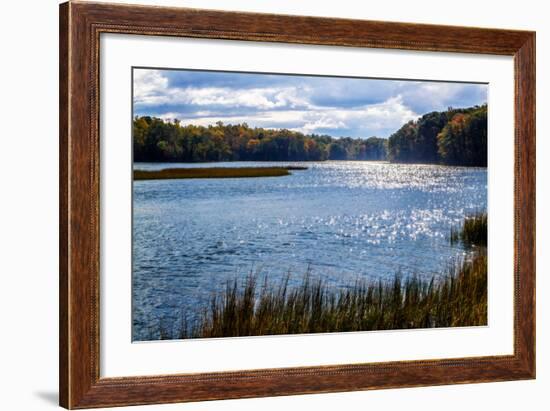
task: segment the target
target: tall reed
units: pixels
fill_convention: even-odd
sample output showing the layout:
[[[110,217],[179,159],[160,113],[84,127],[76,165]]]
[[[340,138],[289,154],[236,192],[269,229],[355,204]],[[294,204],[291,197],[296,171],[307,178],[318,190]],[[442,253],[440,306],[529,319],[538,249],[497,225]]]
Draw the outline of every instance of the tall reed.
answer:
[[[429,279],[413,276],[405,278],[397,274],[389,281],[370,282],[366,280],[358,280],[346,287],[335,288],[320,277],[314,278],[309,272],[304,275],[299,285],[291,285],[290,274],[278,282],[272,281],[266,276],[250,275],[241,280],[235,279],[226,283],[222,291],[211,295],[210,300],[191,321],[183,314],[180,325],[162,326],[152,338],[173,339],[250,336],[267,335],[336,332],[487,325],[487,213],[478,213],[466,217],[460,229],[452,232],[451,242],[461,241],[468,246],[475,246],[468,258],[452,261],[441,275]]]
[[[451,244],[461,242],[466,246],[487,246],[487,229],[488,219],[487,212],[476,212],[465,217],[462,225],[458,228],[451,228],[450,240]]]
[[[414,276],[405,279],[397,275],[389,282],[379,281],[374,283],[360,280],[346,288],[335,289],[322,279],[306,274],[298,286],[290,286],[290,275],[277,283],[271,283],[266,276],[261,282],[259,275],[250,275],[241,281],[235,280],[228,282],[222,292],[214,295],[194,321],[188,321],[184,318],[175,331],[164,327],[160,339],[228,337],[311,333],[382,330],[487,325],[487,262],[485,253],[477,252],[472,259],[451,264],[444,278],[427,280]]]

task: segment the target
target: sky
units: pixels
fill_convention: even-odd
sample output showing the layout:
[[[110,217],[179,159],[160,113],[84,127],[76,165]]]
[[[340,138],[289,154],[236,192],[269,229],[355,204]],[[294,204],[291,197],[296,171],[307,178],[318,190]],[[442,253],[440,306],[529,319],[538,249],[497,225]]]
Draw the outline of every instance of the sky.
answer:
[[[250,127],[285,128],[309,134],[326,134],[336,137],[366,138],[373,136],[386,138],[407,122],[431,111],[442,111],[451,106],[457,108],[483,104],[487,102],[487,85],[481,84],[353,78],[348,78],[203,71],[142,69],[135,68],[134,73],[134,116],[150,115],[167,120],[179,119],[182,125],[190,124],[208,126],[220,121],[226,124],[237,124],[246,122]]]

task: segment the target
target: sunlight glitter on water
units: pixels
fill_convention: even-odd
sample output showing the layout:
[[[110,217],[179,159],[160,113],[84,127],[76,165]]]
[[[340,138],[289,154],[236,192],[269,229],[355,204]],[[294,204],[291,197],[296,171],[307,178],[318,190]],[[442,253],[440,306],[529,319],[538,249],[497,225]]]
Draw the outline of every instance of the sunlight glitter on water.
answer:
[[[214,179],[140,181],[134,183],[134,245],[133,278],[134,338],[145,337],[149,325],[161,318],[176,319],[183,309],[191,309],[220,287],[226,279],[259,271],[272,277],[281,277],[291,271],[298,281],[307,270],[325,277],[335,284],[345,284],[356,278],[389,278],[397,272],[430,276],[441,272],[451,259],[463,256],[465,251],[459,246],[449,244],[449,228],[460,223],[466,213],[487,209],[487,169],[417,165],[399,165],[382,162],[342,162],[315,163],[275,163],[275,165],[305,165],[309,170],[291,172],[291,176],[268,178]],[[153,169],[184,166],[205,167],[213,164],[136,164],[136,168]],[[273,166],[274,163],[247,163],[216,163],[215,167],[234,166]]]

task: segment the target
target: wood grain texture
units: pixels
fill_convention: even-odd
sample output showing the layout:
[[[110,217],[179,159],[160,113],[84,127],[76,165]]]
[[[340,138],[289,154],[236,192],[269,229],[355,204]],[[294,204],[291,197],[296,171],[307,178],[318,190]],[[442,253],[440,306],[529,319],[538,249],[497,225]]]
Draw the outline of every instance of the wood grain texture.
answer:
[[[535,68],[535,34],[533,34],[515,54],[516,96],[515,112],[516,146],[515,199],[515,224],[516,228],[515,249],[516,292],[515,311],[515,330],[517,355],[526,367],[530,367],[535,375],[535,290],[536,286],[535,267],[536,192],[535,135],[536,121],[535,117],[536,107],[535,99],[536,95],[535,86],[536,79]]]
[[[535,374],[535,38],[534,32],[290,16],[137,6],[71,2],[60,5],[60,404],[67,408],[82,408],[267,396],[510,380],[534,378]],[[371,47],[426,51],[496,54],[514,56],[516,83],[515,122],[516,137],[515,196],[515,277],[514,355],[430,361],[418,361],[294,368],[150,377],[100,378],[99,367],[99,120],[99,50],[101,33],[116,33],[280,42],[340,46]]]
[[[59,32],[60,30],[59,45],[59,99],[60,103],[59,112],[59,229],[59,303],[60,307],[59,316],[59,396],[60,404],[69,404],[68,395],[69,373],[68,324],[69,289],[68,284],[68,206],[68,135],[69,131],[68,122],[68,109],[70,104],[68,96],[68,74],[69,70],[68,61],[68,3],[60,5]]]

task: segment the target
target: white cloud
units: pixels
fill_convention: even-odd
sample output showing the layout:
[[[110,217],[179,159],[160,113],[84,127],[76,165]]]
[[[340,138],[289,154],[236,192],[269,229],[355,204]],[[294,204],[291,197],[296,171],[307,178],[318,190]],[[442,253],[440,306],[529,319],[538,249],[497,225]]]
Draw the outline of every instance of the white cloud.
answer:
[[[242,90],[219,87],[205,87],[201,88],[187,87],[183,88],[169,87],[168,79],[162,75],[160,71],[154,70],[136,70],[134,77],[134,102],[137,106],[144,105],[161,105],[168,104],[173,105],[184,104],[200,106],[215,106],[248,107],[263,110],[287,107],[291,108],[309,106],[308,101],[298,95],[299,90],[295,87],[278,88],[274,87],[240,89]]]
[[[174,104],[191,104],[201,106],[211,106],[248,107],[263,110],[286,107],[307,106],[307,101],[299,98],[296,94],[296,89],[259,88],[255,88],[243,90],[238,90],[226,88],[188,88],[172,90],[168,98],[168,102]]]
[[[402,97],[398,96],[379,104],[368,105],[356,108],[343,109],[327,107],[315,107],[305,110],[286,110],[258,111],[236,115],[226,115],[222,113],[214,114],[206,111],[204,116],[200,115],[196,117],[197,113],[190,117],[184,113],[169,112],[159,116],[166,120],[179,119],[182,124],[192,124],[205,126],[212,125],[219,121],[229,124],[247,123],[252,126],[271,128],[287,128],[305,133],[314,133],[324,129],[340,129],[344,135],[346,130],[355,130],[368,129],[371,134],[389,129],[396,130],[405,123],[418,117],[416,113],[404,105]]]
[[[389,99],[382,103],[346,109],[328,108],[310,111],[304,116],[305,124],[295,129],[304,132],[314,132],[319,129],[349,129],[358,130],[367,128],[373,132],[389,129],[397,129],[403,124],[418,117],[419,115],[404,105],[401,95]]]
[[[435,110],[444,110],[449,106],[464,107],[483,103],[487,101],[487,85],[481,84],[447,83],[439,82],[412,82],[408,84],[404,84],[400,92],[407,103],[414,106],[424,112]]]
[[[162,93],[168,91],[168,79],[162,75],[160,71],[156,70],[143,70],[134,70],[133,76],[134,96],[134,102],[139,103],[153,100],[159,96]]]

